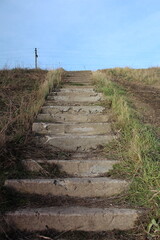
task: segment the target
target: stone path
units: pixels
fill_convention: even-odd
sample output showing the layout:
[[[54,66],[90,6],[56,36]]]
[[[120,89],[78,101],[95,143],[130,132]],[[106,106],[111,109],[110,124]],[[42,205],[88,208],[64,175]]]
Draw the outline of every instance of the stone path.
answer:
[[[68,80],[73,84],[67,84],[60,91],[50,93],[44,106],[42,107],[41,112],[38,116],[36,121],[33,125],[33,130],[37,135],[37,140],[50,145],[57,151],[70,152],[71,158],[67,160],[59,159],[49,160],[41,159],[37,160],[31,159],[22,161],[29,171],[37,171],[42,170],[42,164],[47,162],[51,166],[56,164],[60,167],[61,171],[64,171],[71,177],[50,179],[33,179],[7,180],[4,185],[23,193],[34,194],[39,194],[45,196],[49,196],[87,198],[95,198],[99,197],[106,198],[127,190],[129,183],[124,180],[113,179],[102,176],[109,171],[117,161],[106,159],[99,154],[99,148],[112,140],[116,137],[112,132],[109,120],[109,111],[99,104],[103,97],[100,93],[95,92],[91,83],[91,72],[87,71],[80,72],[68,72]],[[50,229],[61,231],[75,230],[82,231],[105,231],[117,229],[121,230],[125,230],[133,228],[140,214],[137,210],[132,209],[92,207],[87,207],[70,203],[70,206],[58,206],[49,207],[18,209],[17,211],[5,213],[5,221],[9,224],[16,226],[19,230],[36,231]],[[84,84],[82,86],[78,83]]]

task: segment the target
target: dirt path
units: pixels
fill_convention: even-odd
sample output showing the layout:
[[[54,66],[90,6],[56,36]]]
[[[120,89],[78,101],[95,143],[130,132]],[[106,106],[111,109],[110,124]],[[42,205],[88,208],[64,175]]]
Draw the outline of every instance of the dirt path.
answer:
[[[158,128],[160,127],[160,89],[150,86],[146,86],[139,83],[119,82],[117,82],[125,88],[129,94],[135,105],[137,110],[140,112],[142,119],[145,123],[148,123]],[[158,131],[159,133],[160,135],[160,131]]]

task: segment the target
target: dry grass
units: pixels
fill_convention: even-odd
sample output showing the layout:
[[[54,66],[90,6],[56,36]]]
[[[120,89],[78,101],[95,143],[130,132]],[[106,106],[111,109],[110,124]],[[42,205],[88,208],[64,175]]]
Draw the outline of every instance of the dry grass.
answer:
[[[4,70],[0,71],[0,84],[1,88],[0,93],[0,104],[1,108],[0,117],[0,149],[8,142],[13,141],[19,141],[22,136],[27,135],[27,133],[30,128],[34,118],[43,104],[46,96],[52,88],[58,86],[60,83],[63,70],[59,69],[59,70],[49,72],[42,70],[12,69],[14,70]]]
[[[5,210],[8,206],[8,202],[11,202],[3,186],[5,179],[12,177],[22,177],[26,174],[21,164],[21,158],[25,156],[25,154],[32,154],[32,152],[37,153],[36,146],[33,139],[31,135],[31,127],[34,119],[44,102],[47,95],[51,89],[57,87],[61,84],[62,78],[65,72],[62,68],[54,71],[48,71],[37,69],[38,70],[26,69],[15,69],[11,70],[0,70],[0,110],[1,108],[0,117],[0,209]],[[47,153],[47,149],[43,151]]]
[[[143,84],[154,85],[152,86],[160,87],[160,67],[156,67],[145,69],[134,69],[126,67],[127,68],[121,68],[105,69],[101,71],[104,73],[105,73],[108,79],[114,81],[124,81],[135,82]]]
[[[144,207],[150,210],[150,221],[153,222],[153,219],[158,226],[154,225],[150,230],[149,234],[156,239],[160,236],[160,218],[159,220],[160,213],[159,209],[160,205],[160,161],[159,163],[160,155],[160,145],[159,140],[156,135],[154,130],[152,127],[141,122],[137,114],[136,109],[132,106],[134,106],[126,92],[122,87],[108,78],[108,73],[95,72],[93,75],[94,76],[94,80],[99,90],[103,92],[111,102],[111,107],[113,111],[114,115],[116,121],[114,127],[119,133],[120,138],[115,142],[117,150],[117,157],[118,153],[122,161],[121,164],[116,165],[114,170],[110,173],[114,175],[112,176],[126,178],[131,180],[131,184],[126,199],[128,201],[134,206]]]
[[[16,69],[11,70],[0,70],[0,83],[1,87],[0,94],[0,104],[1,108],[0,123],[0,140],[1,138],[0,147],[1,148],[8,142],[13,140],[17,140],[29,127],[31,123],[30,114],[29,112],[33,106],[34,99],[36,99],[39,89],[39,88],[44,82],[47,72],[42,70],[38,70]]]

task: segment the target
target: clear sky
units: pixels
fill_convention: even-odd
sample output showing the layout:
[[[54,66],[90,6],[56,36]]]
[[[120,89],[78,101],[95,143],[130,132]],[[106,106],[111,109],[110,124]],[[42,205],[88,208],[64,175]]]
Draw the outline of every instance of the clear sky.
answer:
[[[160,65],[160,0],[0,0],[0,68],[7,67],[23,67],[34,68],[34,48],[38,48],[38,66],[47,69],[62,67],[68,70],[80,70],[89,69],[93,70],[114,67],[125,67],[142,68],[156,66]]]

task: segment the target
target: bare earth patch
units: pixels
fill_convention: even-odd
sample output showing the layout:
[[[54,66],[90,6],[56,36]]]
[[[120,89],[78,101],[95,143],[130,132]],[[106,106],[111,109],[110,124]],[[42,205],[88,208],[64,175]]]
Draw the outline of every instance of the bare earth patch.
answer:
[[[138,83],[138,82],[135,83],[118,81],[116,82],[121,85],[127,90],[128,94],[130,97],[139,113],[140,117],[144,123],[150,124],[154,126],[158,130],[158,129],[160,126],[160,89],[150,86]],[[160,135],[160,129],[159,131],[157,131]]]

